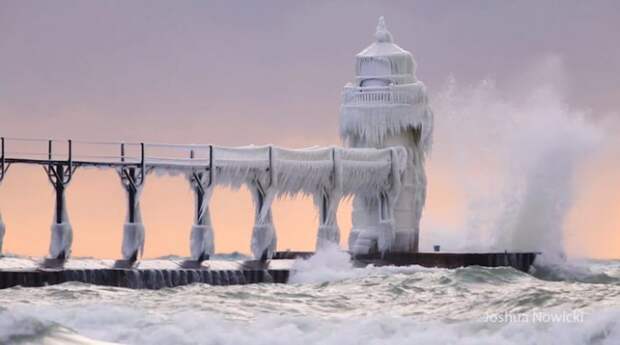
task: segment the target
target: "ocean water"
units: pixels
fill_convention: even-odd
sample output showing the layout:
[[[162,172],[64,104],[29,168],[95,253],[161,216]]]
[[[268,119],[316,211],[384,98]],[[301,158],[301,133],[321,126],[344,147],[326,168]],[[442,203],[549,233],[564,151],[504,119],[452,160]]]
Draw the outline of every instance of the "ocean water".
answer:
[[[68,283],[40,288],[17,287],[0,291],[0,344],[271,344],[493,344],[620,344],[620,261],[579,261],[539,267],[531,275],[508,268],[485,268],[433,269],[416,266],[351,268],[346,253],[330,251],[296,263],[297,271],[290,284],[262,284],[238,286],[219,286],[197,285],[151,291],[96,286],[78,283]]]

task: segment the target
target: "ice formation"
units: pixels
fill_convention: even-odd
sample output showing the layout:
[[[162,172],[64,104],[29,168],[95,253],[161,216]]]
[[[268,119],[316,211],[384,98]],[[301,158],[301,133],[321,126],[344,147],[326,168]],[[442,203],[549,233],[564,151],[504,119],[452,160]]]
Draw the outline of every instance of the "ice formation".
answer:
[[[194,191],[196,208],[195,221],[191,228],[190,239],[190,250],[191,256],[194,260],[201,261],[207,259],[214,254],[214,237],[208,205],[212,195],[214,186],[214,180],[215,174],[205,170],[199,171],[194,170],[188,174],[188,179]]]
[[[316,247],[320,248],[340,243],[340,232],[336,216],[341,199],[354,196],[366,200],[377,198],[376,208],[377,222],[381,222],[381,233],[374,233],[379,241],[377,250],[386,251],[393,247],[396,232],[397,200],[401,190],[403,174],[408,164],[407,151],[404,147],[370,148],[314,147],[300,149],[287,149],[271,145],[261,146],[229,147],[204,145],[134,144],[78,142],[77,151],[88,145],[92,147],[109,146],[121,147],[121,156],[100,155],[89,152],[72,156],[69,150],[67,161],[56,160],[52,163],[44,160],[50,181],[56,190],[56,210],[49,256],[56,259],[66,259],[71,253],[72,233],[65,203],[65,190],[75,169],[85,167],[114,168],[118,173],[127,198],[127,213],[123,231],[121,252],[124,260],[134,261],[140,258],[144,250],[145,232],[140,209],[140,198],[146,176],[151,172],[158,174],[185,175],[195,194],[195,218],[190,233],[190,250],[192,259],[199,261],[207,259],[214,253],[214,233],[209,214],[209,205],[214,187],[221,186],[234,188],[247,187],[252,195],[255,208],[255,221],[252,233],[251,249],[256,258],[269,259],[276,251],[277,237],[273,222],[272,205],[275,198],[302,195],[311,197],[319,215]],[[16,160],[10,151],[11,162]]]
[[[68,221],[61,223],[53,223],[51,226],[51,240],[50,244],[49,253],[51,258],[66,258],[70,256],[71,252],[71,247],[73,239],[72,228]]]
[[[54,188],[56,194],[54,218],[51,228],[51,237],[49,251],[50,258],[55,259],[65,259],[71,256],[71,248],[73,240],[73,234],[66,207],[66,201],[65,192],[66,188],[70,182],[74,170],[72,166],[54,165],[50,165],[45,168],[48,175],[49,180]]]
[[[392,201],[399,192],[407,154],[404,148],[395,147],[387,149],[366,149],[356,148],[346,149],[334,147],[326,148],[286,149],[270,146],[227,147],[213,146],[212,151],[213,186],[220,185],[238,188],[242,185],[247,185],[252,194],[255,207],[255,224],[253,228],[251,246],[253,255],[258,258],[268,258],[275,252],[277,240],[271,208],[272,202],[278,197],[300,194],[312,196],[319,212],[320,218],[317,241],[317,247],[321,247],[329,243],[338,243],[340,238],[339,230],[336,220],[336,212],[341,199],[346,196],[357,195],[369,197],[376,194],[384,194],[389,205],[395,205]],[[209,234],[198,234],[193,229],[191,238],[192,254],[196,259],[203,246],[213,248],[213,230],[209,224]],[[392,223],[393,206],[386,213],[387,226]],[[391,245],[391,237],[387,236],[381,249],[388,249]]]
[[[402,179],[402,191],[358,196],[354,199],[353,226],[349,240],[349,249],[355,253],[366,253],[376,250],[384,251],[390,248],[394,251],[405,252],[416,252],[418,248],[419,224],[426,196],[426,177],[424,169],[425,154],[429,152],[432,144],[433,114],[428,104],[427,92],[424,84],[415,78],[416,64],[411,54],[393,43],[393,37],[386,27],[383,17],[380,17],[375,36],[375,42],[358,54],[356,58],[356,78],[354,84],[349,83],[345,86],[342,96],[340,127],[341,137],[350,147],[370,147],[381,148],[393,146],[404,146],[407,151],[406,169]]]
[[[127,194],[128,200],[128,209],[125,223],[123,227],[122,256],[124,260],[135,261],[142,255],[144,248],[144,244],[145,232],[141,214],[139,199],[143,188],[143,183],[146,171],[136,168],[120,168],[119,173],[122,184]]]

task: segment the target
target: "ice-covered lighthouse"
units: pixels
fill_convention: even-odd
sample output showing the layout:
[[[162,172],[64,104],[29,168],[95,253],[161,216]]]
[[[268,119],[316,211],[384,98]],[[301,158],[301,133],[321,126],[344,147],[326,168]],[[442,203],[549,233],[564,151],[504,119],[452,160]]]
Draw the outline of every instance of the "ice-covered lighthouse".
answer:
[[[417,252],[419,243],[420,221],[426,197],[425,155],[429,152],[432,143],[433,121],[433,113],[429,106],[426,88],[422,82],[416,79],[416,63],[411,54],[394,43],[393,35],[388,30],[382,16],[377,25],[374,42],[356,56],[355,73],[355,81],[345,86],[342,96],[340,127],[341,136],[346,145],[353,147],[367,147],[382,148],[399,145],[405,146],[408,154],[407,163],[399,193],[395,198],[381,196],[356,196],[353,203],[352,221],[353,225],[349,239],[349,248],[352,252],[360,254],[386,249],[381,247],[381,237],[387,229],[393,229],[390,252]],[[394,208],[384,204],[389,200],[397,200]],[[393,209],[393,215],[382,214]]]

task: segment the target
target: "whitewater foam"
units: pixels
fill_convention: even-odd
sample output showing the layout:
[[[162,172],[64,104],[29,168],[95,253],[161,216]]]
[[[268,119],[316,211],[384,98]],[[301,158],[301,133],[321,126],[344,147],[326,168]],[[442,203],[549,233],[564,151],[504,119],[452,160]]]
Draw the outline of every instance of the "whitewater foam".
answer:
[[[0,343],[12,343],[26,339],[33,343],[69,339],[77,344],[89,344],[82,338],[125,344],[287,344],[291,342],[309,344],[409,344],[416,341],[431,344],[615,344],[619,341],[620,283],[584,283],[576,281],[546,281],[509,268],[468,267],[454,270],[413,267],[392,267],[344,268],[348,257],[336,249],[320,257],[300,262],[298,268],[307,269],[294,284],[263,284],[225,287],[198,285],[152,291],[136,290],[71,283],[41,288],[14,288],[0,291]],[[543,315],[560,315],[571,312],[584,313],[584,319],[578,325],[560,322],[489,322],[489,316],[535,313]],[[620,275],[618,262],[597,262],[599,270],[605,270],[610,275]],[[320,262],[334,264],[327,273],[314,269]]]

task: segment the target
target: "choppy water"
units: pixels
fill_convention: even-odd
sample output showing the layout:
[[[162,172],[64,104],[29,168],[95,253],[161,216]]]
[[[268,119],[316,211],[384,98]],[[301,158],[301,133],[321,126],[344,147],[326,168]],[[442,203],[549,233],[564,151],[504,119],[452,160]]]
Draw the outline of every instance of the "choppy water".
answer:
[[[136,344],[415,344],[620,344],[620,261],[583,261],[560,267],[546,267],[531,275],[507,268],[428,269],[416,266],[399,268],[392,267],[352,269],[342,253],[330,253],[298,264],[299,273],[293,277],[294,283],[283,285],[266,284],[222,287],[197,285],[154,291],[134,290],[69,283],[41,288],[13,288],[0,291],[0,343],[33,344],[87,344],[103,342]]]

